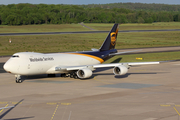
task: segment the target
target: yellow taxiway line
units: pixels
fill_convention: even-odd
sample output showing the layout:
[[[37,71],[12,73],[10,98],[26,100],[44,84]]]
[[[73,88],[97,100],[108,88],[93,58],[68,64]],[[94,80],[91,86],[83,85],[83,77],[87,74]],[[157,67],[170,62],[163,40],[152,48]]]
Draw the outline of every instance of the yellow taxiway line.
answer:
[[[0,113],[4,110],[3,108],[0,112]],[[7,104],[5,107],[7,107],[9,105]]]
[[[179,116],[180,116],[180,115],[176,108],[174,107],[173,107]]]
[[[51,120],[53,120],[54,117],[59,106],[60,105],[57,105],[53,114],[51,118]]]

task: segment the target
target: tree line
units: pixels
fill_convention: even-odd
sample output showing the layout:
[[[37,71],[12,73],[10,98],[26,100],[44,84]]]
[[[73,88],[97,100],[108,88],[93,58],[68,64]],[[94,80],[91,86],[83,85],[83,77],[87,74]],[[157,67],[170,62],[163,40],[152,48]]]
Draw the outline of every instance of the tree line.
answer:
[[[82,5],[78,5],[84,8],[93,8],[98,7],[106,9],[119,8],[124,8],[133,10],[154,11],[180,11],[180,5],[173,5],[163,4],[159,4],[151,3],[153,4],[139,3],[132,3],[128,2],[130,3],[117,3],[101,4],[94,4]]]
[[[156,11],[138,10],[134,10],[123,8],[115,8],[109,9],[99,7],[91,8],[86,8],[82,6],[74,5],[65,5],[61,4],[57,5],[37,4],[11,4],[7,5],[0,5],[0,25],[20,25],[41,24],[61,24],[78,23],[82,22],[87,23],[146,23],[159,22],[163,22],[180,21],[180,12],[178,11]]]

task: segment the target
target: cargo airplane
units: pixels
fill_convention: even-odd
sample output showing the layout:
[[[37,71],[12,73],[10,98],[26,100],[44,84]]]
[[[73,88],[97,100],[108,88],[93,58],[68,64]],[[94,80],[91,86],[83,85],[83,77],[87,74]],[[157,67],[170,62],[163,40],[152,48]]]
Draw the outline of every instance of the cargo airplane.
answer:
[[[33,52],[21,52],[13,54],[12,56],[3,66],[6,71],[15,75],[16,80],[17,84],[22,82],[22,76],[36,75],[41,74],[55,75],[60,73],[62,77],[67,76],[71,77],[72,78],[77,78],[81,79],[90,78],[92,75],[92,71],[93,71],[97,68],[109,67],[113,67],[113,73],[116,75],[125,75],[128,71],[129,67],[135,65],[155,64],[159,64],[159,62],[142,62],[124,63],[120,63],[100,64],[107,60],[116,55],[124,54],[125,53],[131,52],[133,51],[123,52],[119,52],[119,54],[115,48],[118,31],[118,24],[114,24],[114,25],[102,45],[99,49],[92,49],[92,51],[73,52],[59,53],[54,53],[48,54]]]

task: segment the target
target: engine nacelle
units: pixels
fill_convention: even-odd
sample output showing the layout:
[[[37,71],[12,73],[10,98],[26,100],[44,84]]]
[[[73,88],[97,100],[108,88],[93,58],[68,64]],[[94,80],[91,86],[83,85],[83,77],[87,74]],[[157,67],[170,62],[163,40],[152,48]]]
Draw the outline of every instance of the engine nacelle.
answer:
[[[114,67],[113,72],[115,75],[124,75],[128,72],[128,68],[122,65]]]
[[[77,72],[77,76],[82,79],[83,78],[88,78],[92,76],[92,71],[91,70],[87,68],[82,68],[84,69],[79,69]]]

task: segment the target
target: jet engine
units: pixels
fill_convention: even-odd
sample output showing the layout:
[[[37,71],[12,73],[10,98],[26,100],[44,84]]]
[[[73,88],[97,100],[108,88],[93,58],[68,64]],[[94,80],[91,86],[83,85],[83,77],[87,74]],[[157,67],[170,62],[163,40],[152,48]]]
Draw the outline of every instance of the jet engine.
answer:
[[[92,76],[92,71],[91,70],[87,68],[82,68],[84,69],[79,69],[77,72],[77,76],[82,79],[83,78],[88,78]]]
[[[128,72],[128,68],[122,65],[118,66],[115,66],[113,70],[113,73],[116,75],[124,75]]]

